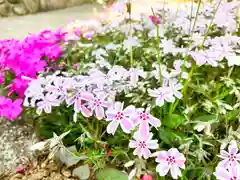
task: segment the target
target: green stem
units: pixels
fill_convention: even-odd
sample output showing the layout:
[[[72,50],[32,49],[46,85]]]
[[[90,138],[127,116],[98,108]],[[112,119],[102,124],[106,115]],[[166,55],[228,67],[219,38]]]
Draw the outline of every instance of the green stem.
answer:
[[[157,23],[155,22],[156,26],[157,36],[156,38],[157,42],[157,59],[159,70],[160,84],[160,88],[162,85],[162,80],[161,65],[161,57],[160,42],[159,27]],[[154,8],[151,8],[155,21],[158,21],[157,20],[157,18],[153,9]]]

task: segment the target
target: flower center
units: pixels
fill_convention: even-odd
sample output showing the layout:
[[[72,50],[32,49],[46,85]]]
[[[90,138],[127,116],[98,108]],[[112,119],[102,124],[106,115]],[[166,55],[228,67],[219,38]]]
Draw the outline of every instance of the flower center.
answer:
[[[229,159],[231,160],[229,161],[236,161],[236,157],[237,159],[236,154],[232,154],[234,153],[231,154]]]
[[[143,120],[149,120],[150,118],[148,114],[146,113],[141,112],[140,115],[140,119]]]
[[[123,113],[122,112],[118,112],[115,116],[115,119],[118,120],[122,120],[123,118]]]
[[[147,146],[145,141],[139,141],[138,146],[141,148],[146,148],[146,146]]]
[[[100,106],[102,103],[103,102],[99,99],[95,99],[93,105],[96,106]]]
[[[170,166],[171,165],[174,164],[176,161],[174,156],[168,156],[166,160]]]
[[[229,180],[237,180],[237,178],[238,177],[234,176]]]

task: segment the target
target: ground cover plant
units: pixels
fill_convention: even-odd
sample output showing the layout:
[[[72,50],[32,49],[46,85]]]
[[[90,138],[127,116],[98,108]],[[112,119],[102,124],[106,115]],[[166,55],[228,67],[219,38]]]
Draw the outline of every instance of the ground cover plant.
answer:
[[[20,74],[21,79],[28,80],[28,84],[24,90],[24,112],[21,116],[25,119],[31,120],[39,137],[46,139],[32,147],[33,150],[50,150],[50,157],[57,157],[67,166],[73,166],[77,163],[85,164],[82,169],[84,178],[109,179],[119,178],[128,179],[140,178],[145,180],[149,178],[158,179],[214,179],[227,180],[240,179],[240,170],[238,149],[240,136],[239,123],[240,93],[239,64],[240,30],[236,12],[239,2],[226,2],[218,1],[181,4],[175,10],[166,4],[150,9],[149,14],[133,15],[130,2],[118,2],[107,10],[108,14],[97,20],[84,22],[72,22],[66,29],[68,34],[64,34],[64,53],[55,57],[64,63],[42,73],[34,72],[34,76],[26,74]],[[109,12],[114,12],[114,18],[109,21]],[[116,169],[123,171],[128,175],[119,173]],[[90,168],[94,173],[89,173]]]

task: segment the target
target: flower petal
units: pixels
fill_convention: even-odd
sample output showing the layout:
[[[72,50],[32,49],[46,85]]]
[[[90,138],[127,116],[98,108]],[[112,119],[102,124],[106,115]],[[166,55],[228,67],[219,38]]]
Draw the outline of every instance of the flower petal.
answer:
[[[99,120],[103,119],[105,115],[104,116],[104,111],[103,107],[99,106],[97,106],[95,110],[97,119]]]
[[[118,102],[117,101],[114,105],[115,110],[119,112],[123,110],[124,103]]]
[[[130,133],[130,132],[133,127],[133,126],[132,122],[125,118],[123,118],[120,122],[121,127],[124,132],[126,133]]]
[[[159,147],[158,142],[157,140],[151,140],[147,142],[147,147],[150,149],[157,149]]]
[[[138,145],[137,141],[131,140],[130,140],[129,144],[129,148],[134,148],[138,147]]]
[[[150,157],[151,157],[151,151],[147,148],[142,148],[142,153],[144,158],[147,159]]]
[[[178,176],[182,177],[181,176],[181,172],[179,168],[176,164],[173,164],[170,170],[171,174],[173,178],[174,179],[178,179]]]
[[[119,125],[119,121],[114,121],[116,120],[112,121],[108,124],[107,129],[107,133],[112,134],[114,135],[116,131],[116,129],[117,129]]]
[[[150,116],[149,123],[156,128],[161,126],[161,121],[158,119],[152,116]]]
[[[149,126],[148,121],[144,120],[143,120],[141,121],[140,122],[139,130],[141,137],[142,135],[143,139],[147,139],[149,134]]]
[[[166,162],[161,162],[161,163],[157,165],[156,170],[159,174],[161,176],[165,176],[168,172],[170,168],[167,162],[165,161]]]

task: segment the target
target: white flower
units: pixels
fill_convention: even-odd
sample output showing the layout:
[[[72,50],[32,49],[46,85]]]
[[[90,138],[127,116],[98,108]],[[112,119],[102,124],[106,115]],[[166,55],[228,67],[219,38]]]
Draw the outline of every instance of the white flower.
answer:
[[[217,180],[240,180],[240,167],[238,166],[234,166],[227,169],[223,167],[219,167],[219,165],[216,169],[216,170],[213,174],[215,175]]]
[[[135,37],[131,37],[129,36],[125,41],[124,39],[123,45],[124,49],[128,49],[128,50],[132,47],[136,47],[140,46],[140,44],[139,40]]]
[[[127,70],[121,66],[118,66],[116,65],[112,67],[108,72],[107,76],[113,81],[118,81],[124,79],[128,78],[127,77]]]
[[[130,76],[130,81],[133,86],[135,86],[139,80],[139,77],[145,78],[146,77],[146,73],[141,69],[135,68],[130,68],[129,72],[128,72]]]
[[[156,105],[161,107],[162,106],[164,105],[164,101],[170,102],[174,102],[175,100],[174,95],[173,97],[173,93],[171,89],[172,88],[166,87],[160,87],[162,88],[154,89],[155,90],[148,89],[149,96],[157,98],[156,99],[156,103],[155,103]]]
[[[181,90],[183,87],[183,85],[174,80],[173,80],[169,82],[169,84],[173,94],[176,98],[181,99],[183,95],[182,94],[179,90]]]
[[[167,151],[162,151],[154,153],[157,157],[155,162],[159,163],[156,168],[156,170],[159,174],[161,176],[165,176],[168,172],[170,169],[171,174],[174,179],[178,179],[178,176],[181,177],[181,172],[180,168],[183,169],[185,169],[185,162],[186,160],[183,154],[181,154],[176,148],[172,148]]]
[[[228,62],[228,66],[232,66],[237,65],[235,66],[240,66],[240,56],[238,55],[229,55],[231,56],[226,56],[226,58]]]
[[[144,157],[146,159],[150,158],[152,153],[151,153],[150,149],[157,149],[158,147],[158,141],[156,140],[152,140],[153,134],[151,133],[149,133],[147,137],[142,136],[139,131],[138,131],[134,133],[133,138],[136,140],[130,140],[129,147],[132,148],[136,148],[133,153],[133,154],[138,156],[139,158]]]
[[[52,106],[58,106],[60,105],[60,101],[56,99],[56,96],[52,94],[48,94],[50,93],[46,94],[44,98],[41,100],[43,101],[41,101],[36,104],[37,108],[36,112],[38,115],[42,115],[41,114],[43,110],[47,113],[51,113],[52,109]]]

